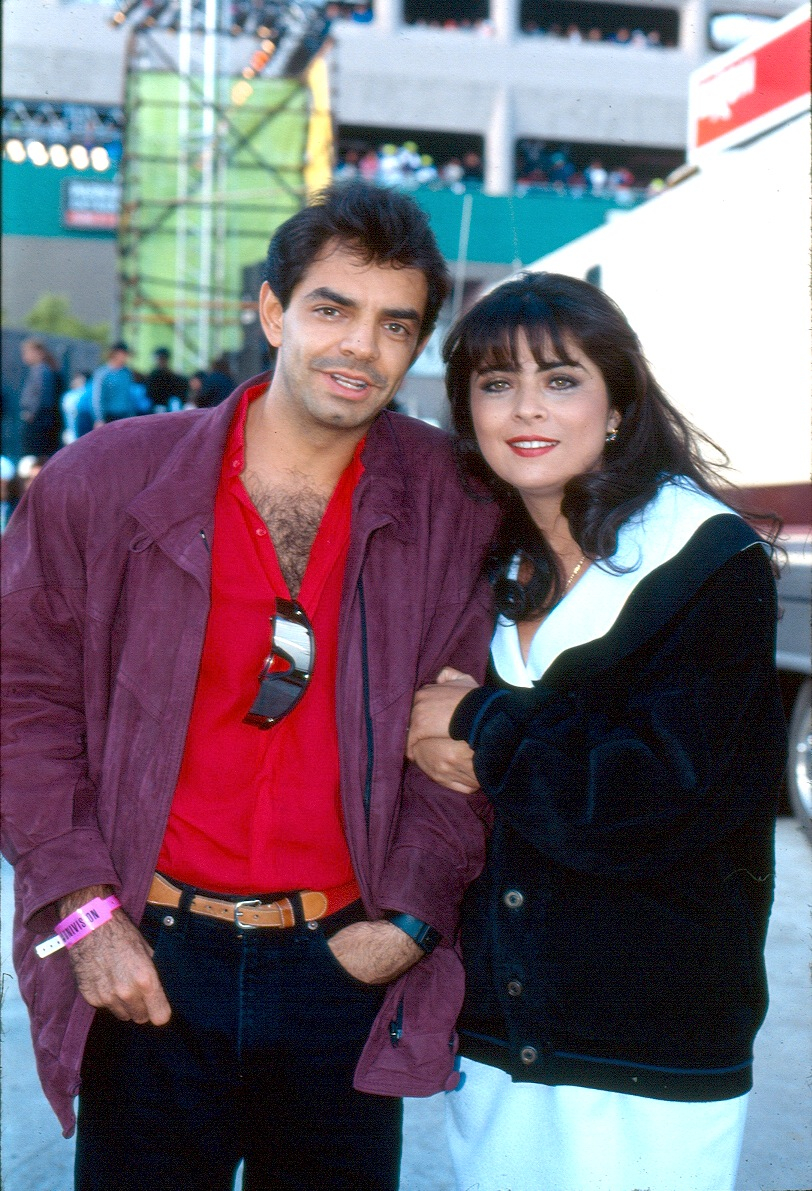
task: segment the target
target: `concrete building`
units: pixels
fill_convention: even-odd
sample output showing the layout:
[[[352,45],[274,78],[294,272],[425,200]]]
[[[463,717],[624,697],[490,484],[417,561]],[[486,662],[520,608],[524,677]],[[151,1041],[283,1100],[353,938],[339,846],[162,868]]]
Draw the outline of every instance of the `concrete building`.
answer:
[[[482,204],[490,220],[513,223],[513,248],[496,247],[467,258],[467,273],[457,272],[469,296],[473,282],[489,282],[557,245],[519,246],[518,230],[535,222],[549,230],[558,220],[557,210],[536,208],[517,217],[519,205],[537,201],[515,189],[517,145],[565,147],[580,169],[593,156],[628,164],[645,181],[680,161],[686,138],[688,73],[711,53],[710,21],[725,13],[777,18],[792,8],[795,0],[702,0],[375,0],[369,6],[334,3],[331,58],[334,115],[338,144],[415,141],[436,158],[474,147],[482,163],[481,199],[502,196],[503,214]],[[116,106],[123,102],[127,29],[112,29],[108,20],[115,7],[105,0],[6,0],[3,7],[5,117],[11,100]],[[68,293],[75,314],[89,322],[115,321],[115,238],[112,232],[74,230],[43,235],[35,220],[27,229],[15,223],[4,237],[3,308],[5,324],[17,328],[41,292]],[[578,208],[582,227],[564,219],[564,199],[557,207],[564,238],[579,234],[607,217],[607,212]],[[450,259],[459,257],[462,194],[449,217],[453,227],[440,229]],[[474,226],[471,241],[490,239]]]

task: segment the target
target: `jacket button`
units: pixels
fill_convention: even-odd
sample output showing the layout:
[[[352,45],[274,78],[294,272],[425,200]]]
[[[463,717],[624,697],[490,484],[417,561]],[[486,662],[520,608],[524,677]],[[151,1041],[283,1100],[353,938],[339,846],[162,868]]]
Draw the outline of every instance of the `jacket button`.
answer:
[[[538,1052],[533,1046],[525,1046],[520,1053],[520,1057],[523,1064],[529,1066],[533,1064],[538,1059]]]
[[[524,896],[519,890],[511,889],[506,892],[503,896],[503,902],[509,909],[518,909],[524,904]]]
[[[514,997],[520,997],[523,991],[522,985],[519,981],[514,979],[509,981],[507,984],[507,991],[509,996]]]

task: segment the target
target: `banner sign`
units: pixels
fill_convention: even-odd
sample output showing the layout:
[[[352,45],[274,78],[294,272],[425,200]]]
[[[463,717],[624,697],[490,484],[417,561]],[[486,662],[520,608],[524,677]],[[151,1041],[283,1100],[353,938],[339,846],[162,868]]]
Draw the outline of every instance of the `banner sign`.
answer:
[[[63,180],[62,199],[62,223],[64,227],[75,230],[107,231],[114,230],[118,227],[121,200],[121,187],[118,182],[89,178],[68,177]]]
[[[691,162],[700,161],[710,154],[738,145],[804,111],[810,104],[810,17],[808,8],[802,7],[730,51],[713,59],[692,73],[689,84],[689,120],[688,157]]]

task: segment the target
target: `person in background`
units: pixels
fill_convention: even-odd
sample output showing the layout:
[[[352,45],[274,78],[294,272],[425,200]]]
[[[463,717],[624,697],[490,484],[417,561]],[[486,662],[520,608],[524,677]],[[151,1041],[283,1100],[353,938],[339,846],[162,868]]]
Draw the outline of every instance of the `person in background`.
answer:
[[[99,425],[135,416],[139,413],[139,404],[135,391],[135,378],[129,366],[130,352],[128,345],[122,341],[117,341],[110,349],[106,363],[95,370],[92,379],[92,400],[95,423]]]
[[[28,338],[23,341],[20,348],[21,358],[27,369],[19,399],[19,414],[21,421],[21,450],[23,455],[50,456],[61,446],[61,422],[59,401],[61,390],[61,379],[56,361],[42,340],[35,338]]]
[[[77,372],[72,379],[70,387],[64,393],[61,400],[62,418],[64,426],[62,433],[63,446],[75,441],[80,436],[79,425],[79,413],[83,398],[88,391],[90,375],[84,372]],[[85,429],[92,429],[92,419],[90,425]],[[91,396],[91,409],[92,407],[92,393]]]
[[[224,353],[211,361],[209,371],[204,374],[201,393],[197,403],[202,407],[209,408],[218,405],[229,396],[234,386],[234,379],[232,375],[228,358]]]
[[[207,374],[204,370],[197,370],[190,375],[188,383],[188,396],[191,406],[195,408],[204,408],[202,401],[202,397],[205,379]]]
[[[20,458],[17,465],[16,472],[18,496],[22,497],[28,490],[40,473],[50,457],[42,456],[27,455]]]
[[[398,1187],[402,1094],[428,1095],[453,1084],[454,1024],[462,1001],[463,977],[456,941],[462,892],[484,863],[484,825],[474,806],[446,807],[443,792],[402,756],[413,694],[446,663],[483,674],[492,619],[479,567],[494,518],[460,486],[446,434],[385,409],[428,338],[450,286],[447,269],[422,209],[397,192],[359,184],[329,189],[276,230],[269,248],[258,313],[277,365],[213,409],[119,422],[78,441],[47,467],[11,518],[4,561],[4,729],[3,852],[17,866],[16,960],[45,1090],[67,1131],[78,1091],[77,1188],[81,1191],[230,1191],[240,1160],[251,1191],[394,1191]],[[79,920],[96,928],[76,936]]]
[[[446,344],[447,383],[463,473],[488,485],[503,514],[487,565],[498,616],[486,684],[449,668],[416,698],[408,755],[449,790],[449,811],[463,794],[489,800],[494,818],[486,868],[465,897],[461,931],[467,986],[459,1027],[462,1082],[444,1101],[458,1188],[576,1191],[733,1191],[752,1076],[753,1042],[768,1005],[763,953],[774,879],[773,831],[786,742],[775,662],[776,597],[769,544],[719,497],[720,482],[699,451],[704,441],[665,399],[622,312],[600,290],[567,276],[528,273],[483,297],[451,331]]]
[[[5,456],[0,456],[0,534],[5,531],[10,516],[16,503],[17,496],[15,488],[16,469],[11,460]]]
[[[186,377],[174,372],[170,367],[171,354],[166,347],[158,347],[154,353],[154,368],[145,379],[146,395],[152,408],[157,412],[172,412],[182,409],[187,398],[188,384]]]

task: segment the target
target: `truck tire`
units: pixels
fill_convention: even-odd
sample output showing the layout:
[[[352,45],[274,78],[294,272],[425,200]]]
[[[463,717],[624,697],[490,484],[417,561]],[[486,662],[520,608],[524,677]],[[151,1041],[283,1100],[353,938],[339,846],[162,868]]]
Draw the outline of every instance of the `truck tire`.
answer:
[[[812,680],[807,679],[802,684],[796,697],[790,721],[789,732],[787,779],[787,793],[794,814],[812,842]]]

